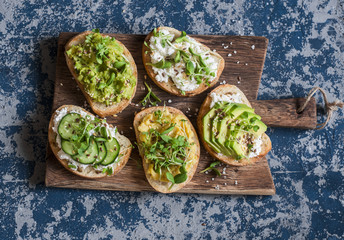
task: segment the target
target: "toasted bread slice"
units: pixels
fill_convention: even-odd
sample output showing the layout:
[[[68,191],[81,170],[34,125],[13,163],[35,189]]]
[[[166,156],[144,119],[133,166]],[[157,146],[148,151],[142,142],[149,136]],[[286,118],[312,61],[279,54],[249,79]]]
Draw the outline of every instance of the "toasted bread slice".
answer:
[[[73,46],[83,43],[88,35],[94,32],[90,31],[86,31],[79,34],[69,40],[65,46],[65,52],[66,62],[69,69],[72,75],[85,97],[87,101],[90,105],[93,111],[101,117],[113,115],[120,112],[128,106],[131,102],[134,96],[136,91],[137,81],[137,68],[134,60],[128,49],[120,41],[116,40],[123,48],[124,52],[123,54],[129,62],[132,72],[136,80],[136,82],[132,96],[128,99],[123,99],[119,102],[108,106],[104,103],[100,103],[93,100],[90,95],[86,92],[82,84],[78,79],[78,74],[75,70],[74,65],[75,64],[73,60],[69,58],[66,52]],[[100,34],[104,37],[108,35]]]
[[[61,119],[57,121],[55,121],[56,118],[61,111],[66,111],[67,113],[75,111],[76,112],[83,112],[90,116],[94,116],[94,115],[80,107],[72,105],[63,105],[54,112],[49,123],[48,136],[48,140],[52,151],[59,162],[69,171],[79,176],[90,179],[102,178],[108,176],[113,176],[123,168],[126,164],[129,158],[132,149],[130,140],[117,132],[115,137],[120,145],[119,160],[118,162],[114,164],[113,171],[111,175],[109,175],[105,172],[104,174],[102,171],[96,170],[90,165],[83,167],[85,168],[79,167],[75,170],[69,168],[69,160],[60,158],[58,153],[63,150],[60,148],[57,142],[57,129],[54,130],[58,124]],[[113,126],[109,124],[110,127],[114,127]]]
[[[135,133],[139,148],[139,152],[142,159],[143,166],[145,173],[147,179],[150,184],[156,191],[164,193],[170,193],[175,192],[179,190],[184,187],[187,183],[191,181],[192,178],[196,171],[198,165],[200,153],[200,146],[197,134],[192,124],[188,118],[179,110],[175,108],[171,107],[166,107],[168,106],[163,107],[154,107],[148,108],[136,114],[133,125],[134,125]],[[142,143],[140,140],[140,133],[138,128],[145,116],[158,110],[164,111],[162,110],[167,109],[170,113],[175,114],[181,115],[187,119],[187,122],[191,130],[194,134],[193,141],[195,143],[196,147],[195,159],[190,163],[191,165],[188,171],[187,175],[187,180],[184,182],[179,184],[175,184],[170,188],[171,183],[169,182],[158,181],[153,179],[148,172],[149,167],[149,163],[145,162],[144,150],[142,147]]]
[[[250,103],[244,94],[240,89],[233,85],[226,84],[219,86],[210,92],[204,101],[200,109],[197,119],[197,123],[201,140],[205,148],[210,155],[226,164],[234,166],[241,166],[248,165],[254,163],[258,161],[268,153],[271,149],[271,142],[269,137],[263,132],[262,139],[262,144],[261,151],[258,156],[252,158],[237,160],[235,158],[231,157],[221,154],[216,153],[209,145],[204,139],[203,132],[203,117],[208,113],[211,108],[210,105],[212,101],[211,93],[215,93],[221,95],[225,94],[226,95],[239,94],[241,98],[242,102],[250,107],[252,107]]]
[[[177,96],[188,97],[196,95],[201,93],[209,88],[213,87],[217,83],[220,76],[224,68],[225,64],[224,60],[218,53],[211,51],[208,47],[201,43],[201,48],[205,51],[209,51],[209,54],[219,60],[216,76],[207,86],[203,81],[199,86],[199,87],[191,91],[185,91],[185,94],[182,94],[181,90],[177,88],[174,82],[169,78],[168,82],[159,82],[156,78],[157,74],[155,74],[151,65],[149,65],[152,61],[149,48],[143,44],[142,51],[143,62],[147,73],[152,80],[162,89],[172,94]],[[174,40],[180,36],[183,33],[173,28],[167,27],[158,27],[157,32],[164,29],[175,35]],[[149,44],[149,40],[153,35],[153,30],[145,37],[145,42]]]

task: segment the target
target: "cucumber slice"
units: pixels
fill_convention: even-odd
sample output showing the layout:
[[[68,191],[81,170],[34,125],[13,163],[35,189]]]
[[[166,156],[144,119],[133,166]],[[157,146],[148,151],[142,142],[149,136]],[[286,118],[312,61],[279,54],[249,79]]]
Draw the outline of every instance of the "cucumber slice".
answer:
[[[118,142],[115,138],[113,138],[109,141],[106,141],[105,144],[107,150],[107,154],[103,161],[100,164],[105,166],[110,164],[114,162],[116,159],[118,155],[120,150],[120,146]]]
[[[68,113],[70,114],[65,115],[60,122],[58,128],[58,132],[61,137],[62,138],[66,140],[72,140],[73,135],[80,135],[82,132],[83,130],[84,129],[77,126],[81,126],[79,125],[84,124],[84,119],[79,115],[81,114],[73,113]]]
[[[86,151],[81,154],[76,154],[78,155],[73,156],[73,159],[83,164],[91,164],[95,162],[98,157],[98,148],[97,143],[92,137],[90,140],[89,146]]]
[[[76,155],[78,152],[74,143],[64,139],[61,139],[61,147],[63,151],[67,154],[71,155],[72,156]]]
[[[96,161],[96,163],[98,163],[102,162],[105,158],[107,154],[107,150],[105,144],[105,142],[103,141],[98,141],[97,143],[98,147],[98,151],[99,155]]]

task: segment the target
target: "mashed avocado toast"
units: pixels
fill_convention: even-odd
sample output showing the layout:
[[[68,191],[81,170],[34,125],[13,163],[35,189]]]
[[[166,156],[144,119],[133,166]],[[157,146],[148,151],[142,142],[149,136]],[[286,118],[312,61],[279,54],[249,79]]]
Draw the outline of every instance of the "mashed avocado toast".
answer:
[[[65,49],[66,62],[72,74],[94,112],[102,117],[113,115],[123,110],[130,103],[136,92],[137,80],[137,69],[134,61],[128,49],[120,42],[113,37],[99,33],[98,30],[84,32],[74,37],[66,44]]]

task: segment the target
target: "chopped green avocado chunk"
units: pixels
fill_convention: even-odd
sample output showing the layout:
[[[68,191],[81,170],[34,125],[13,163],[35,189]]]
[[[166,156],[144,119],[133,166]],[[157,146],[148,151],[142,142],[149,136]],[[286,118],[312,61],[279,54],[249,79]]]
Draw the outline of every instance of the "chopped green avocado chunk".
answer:
[[[119,102],[123,99],[129,99],[133,95],[136,83],[136,79],[133,73],[130,65],[124,54],[124,49],[114,38],[107,36],[102,36],[99,32],[94,32],[86,36],[85,42],[73,46],[66,52],[68,57],[74,61],[74,68],[78,75],[78,80],[83,86],[85,90],[95,102],[104,103],[108,105],[114,104]]]

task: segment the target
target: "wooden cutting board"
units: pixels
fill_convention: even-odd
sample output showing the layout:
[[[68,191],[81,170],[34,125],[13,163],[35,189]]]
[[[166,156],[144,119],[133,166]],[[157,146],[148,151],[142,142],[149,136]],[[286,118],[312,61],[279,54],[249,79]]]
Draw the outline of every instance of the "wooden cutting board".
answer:
[[[296,108],[303,103],[305,99],[291,99],[260,101],[256,100],[265,58],[268,42],[267,38],[261,37],[235,36],[216,36],[194,35],[193,37],[216,51],[224,57],[226,63],[225,68],[220,78],[218,85],[223,82],[237,85],[246,95],[251,102],[257,113],[261,115],[264,122],[269,126],[309,128],[316,128],[316,111],[314,98],[302,114],[296,114]],[[207,167],[214,159],[201,147],[201,156],[197,171],[191,182],[179,192],[186,193],[229,194],[269,195],[275,194],[274,184],[266,158],[251,166],[239,167],[223,166],[219,168],[223,173],[221,177],[216,177],[215,173],[198,173]],[[136,138],[132,127],[135,113],[140,111],[142,106],[137,105],[147,93],[143,85],[144,80],[152,87],[153,91],[166,105],[178,108],[184,112],[196,127],[197,112],[206,96],[209,90],[197,96],[187,98],[170,95],[156,86],[146,75],[141,57],[141,49],[145,35],[109,34],[125,44],[134,57],[138,71],[138,85],[136,94],[131,105],[116,117],[107,117],[108,122],[117,126],[119,130],[134,143]],[[72,174],[61,166],[48,146],[46,160],[46,186],[53,187],[124,191],[155,191],[150,186],[145,178],[137,148],[133,149],[131,157],[127,164],[116,176],[95,180],[85,179]],[[64,44],[77,33],[61,33],[58,40],[58,49],[54,98],[52,110],[55,111],[60,105],[71,104],[80,106],[90,110],[85,99],[68,69],[66,65],[64,54]]]

